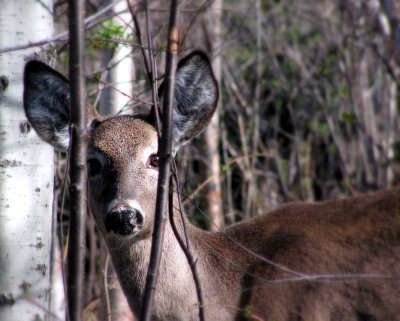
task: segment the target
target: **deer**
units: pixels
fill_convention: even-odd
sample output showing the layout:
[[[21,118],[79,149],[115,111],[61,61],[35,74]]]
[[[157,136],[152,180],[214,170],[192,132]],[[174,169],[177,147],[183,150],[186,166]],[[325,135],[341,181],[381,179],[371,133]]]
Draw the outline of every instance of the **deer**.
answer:
[[[169,209],[176,219],[178,233],[183,236],[183,221],[196,264],[203,294],[203,306],[206,320],[321,320],[361,321],[378,320],[400,320],[400,188],[391,189],[339,200],[309,203],[295,202],[285,204],[265,214],[229,226],[217,232],[206,231],[193,226],[177,205],[177,192]],[[89,133],[87,161],[88,167],[88,203],[99,231],[106,243],[125,295],[133,312],[139,317],[149,261],[154,219],[158,171],[158,138],[153,114],[100,116],[88,102],[89,114],[87,128]],[[182,147],[206,128],[215,111],[219,97],[218,85],[208,58],[203,52],[195,51],[180,60],[177,66],[175,92],[173,104],[172,145],[174,155]],[[24,108],[28,121],[41,139],[58,148],[69,149],[70,102],[69,83],[63,75],[38,60],[26,63],[24,74]],[[167,217],[158,282],[152,320],[198,320],[198,297],[189,264]],[[162,98],[163,84],[158,95]]]

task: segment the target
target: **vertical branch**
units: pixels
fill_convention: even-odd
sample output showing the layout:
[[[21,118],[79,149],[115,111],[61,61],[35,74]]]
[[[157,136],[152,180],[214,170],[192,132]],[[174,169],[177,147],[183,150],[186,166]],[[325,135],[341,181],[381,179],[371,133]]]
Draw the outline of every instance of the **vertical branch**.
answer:
[[[86,183],[86,165],[87,143],[86,138],[87,112],[85,103],[86,99],[84,81],[83,59],[84,55],[84,1],[69,1],[70,64],[69,72],[71,87],[71,135],[70,158],[70,213],[69,236],[68,269],[68,314],[71,321],[82,321],[83,284],[85,235],[86,207],[87,202]]]
[[[400,20],[396,15],[395,7],[392,0],[380,0],[381,6],[390,26],[385,35],[391,37],[391,53],[395,64],[390,63],[389,59],[387,59],[385,64],[389,72],[387,73],[392,77],[388,77],[388,81],[389,101],[388,126],[386,142],[386,156],[389,160],[393,158],[394,154],[394,150],[392,147],[395,141],[395,128],[396,112],[398,103],[398,90],[399,86],[398,77],[398,69],[396,65],[400,65]],[[386,186],[390,186],[394,180],[395,172],[393,171],[393,167],[389,166],[386,169]],[[392,73],[394,77],[390,75]]]
[[[211,176],[212,178],[207,190],[206,201],[207,199],[207,206],[211,219],[210,229],[213,231],[217,231],[224,226],[223,204],[221,186],[222,185],[221,178],[219,147],[221,133],[219,127],[220,120],[219,111],[223,109],[219,105],[209,125],[205,131],[205,135],[207,151],[207,161],[208,165],[207,172],[207,176]],[[211,27],[205,29],[209,31],[211,40],[210,43],[210,48],[213,58],[212,65],[217,82],[221,85],[221,65],[222,59],[221,55],[222,39],[222,26],[221,22],[222,16],[223,0],[216,0],[212,2],[211,11],[207,25]],[[218,104],[222,105],[222,100],[219,100]]]
[[[177,55],[179,47],[179,30],[177,26],[178,4],[176,0],[171,0],[169,28],[167,49],[166,62],[165,89],[163,103],[162,126],[158,152],[160,160],[157,194],[155,217],[149,266],[148,270],[141,314],[141,320],[149,321],[151,318],[151,314],[156,286],[158,277],[158,272],[161,259],[162,248],[166,219],[165,212],[168,196],[170,172],[171,154],[171,136],[172,108],[174,95]]]
[[[156,67],[153,47],[153,43],[150,31],[149,22],[149,8],[147,0],[145,3],[146,7],[145,9],[146,17],[146,26],[149,52],[150,70],[148,74],[152,88],[152,97],[153,105],[152,109],[154,113],[157,132],[159,141],[161,133],[160,135],[161,130],[160,119],[158,104],[157,84],[156,77]],[[144,51],[143,54],[145,57]]]
[[[389,21],[391,28],[391,33],[393,52],[394,58],[397,63],[400,63],[400,19],[396,16],[396,12],[395,7],[392,0],[380,0],[381,5],[383,10]]]
[[[260,0],[255,0],[256,22],[256,55],[255,59],[256,79],[254,93],[254,103],[253,123],[252,144],[251,148],[253,153],[257,153],[259,142],[260,113],[261,82],[262,67],[261,46],[261,34],[262,30],[261,21],[261,5]],[[255,157],[250,160],[250,164],[249,172],[250,170],[249,180],[247,188],[246,210],[245,213],[249,213],[251,216],[256,215],[256,202],[258,197],[257,192],[257,175],[256,173],[257,157]]]
[[[141,50],[144,62],[146,73],[150,81],[152,80],[152,73],[149,67],[149,63],[147,58],[143,44],[141,32],[141,30],[137,16],[137,12],[130,0],[127,0],[127,2],[128,8],[131,14],[135,29],[138,42],[140,46],[140,50]],[[147,2],[146,3],[146,20],[148,15],[148,11]]]
[[[176,185],[176,193],[178,201],[179,208],[179,212],[181,217],[181,221],[185,238],[185,243],[183,240],[178,231],[178,229],[174,220],[173,209],[173,191],[169,195],[169,217],[172,229],[175,236],[188,261],[192,274],[195,285],[199,308],[199,321],[205,321],[204,308],[204,304],[201,284],[198,272],[197,265],[197,260],[195,260],[192,254],[190,249],[190,245],[188,237],[187,232],[186,222],[183,216],[183,206],[181,201],[179,181],[177,173],[177,168],[175,163],[173,159],[172,163],[173,167],[172,181],[171,179],[170,187],[171,191],[173,188],[173,180],[175,181]]]

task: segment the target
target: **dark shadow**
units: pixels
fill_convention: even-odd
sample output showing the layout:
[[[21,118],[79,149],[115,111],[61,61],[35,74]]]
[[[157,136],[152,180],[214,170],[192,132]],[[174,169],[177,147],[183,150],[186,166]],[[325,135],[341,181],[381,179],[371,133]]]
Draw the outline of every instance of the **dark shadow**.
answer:
[[[250,266],[250,267],[247,271],[247,273],[243,276],[242,281],[242,289],[237,313],[235,319],[235,321],[242,321],[249,320],[249,315],[251,312],[251,308],[250,304],[254,282],[255,275],[254,274],[255,270],[255,266]]]

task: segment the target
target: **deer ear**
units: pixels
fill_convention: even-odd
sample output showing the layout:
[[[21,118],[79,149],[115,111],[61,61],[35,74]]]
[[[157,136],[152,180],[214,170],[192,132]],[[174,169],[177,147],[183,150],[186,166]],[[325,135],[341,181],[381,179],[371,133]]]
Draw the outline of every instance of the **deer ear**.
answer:
[[[24,75],[24,92],[23,97],[25,113],[29,121],[41,139],[56,147],[67,149],[69,145],[70,105],[70,88],[68,80],[62,75],[42,62],[38,61],[31,61],[26,64]],[[89,105],[89,121],[91,122],[97,115],[96,111]]]
[[[178,65],[176,74],[175,91],[175,95],[173,108],[172,143],[173,153],[175,154],[179,147],[183,145],[203,131],[209,123],[215,111],[217,104],[219,95],[217,82],[215,78],[209,61],[206,55],[200,51],[195,51],[181,60]],[[159,89],[160,100],[162,99],[164,84],[162,84]]]
[[[30,123],[36,131],[40,138],[56,147],[67,149],[69,144],[70,103],[69,83],[66,78],[42,62],[36,61],[31,61],[26,64],[24,75],[24,92],[23,97],[25,113]]]

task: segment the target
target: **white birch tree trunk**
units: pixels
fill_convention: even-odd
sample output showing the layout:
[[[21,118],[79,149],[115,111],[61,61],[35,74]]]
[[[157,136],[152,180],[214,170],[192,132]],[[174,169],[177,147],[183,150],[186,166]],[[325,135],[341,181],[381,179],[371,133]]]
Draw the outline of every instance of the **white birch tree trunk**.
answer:
[[[213,231],[217,231],[224,226],[223,204],[222,200],[221,183],[220,158],[219,153],[219,145],[221,134],[219,128],[219,112],[221,109],[221,97],[219,100],[219,105],[209,125],[205,131],[205,135],[207,150],[207,158],[208,164],[207,177],[212,177],[212,179],[208,186],[206,195],[208,211],[211,219],[210,229]],[[219,85],[221,82],[221,52],[222,42],[221,17],[223,5],[223,0],[215,0],[211,6],[209,19],[210,21],[210,25],[214,27],[210,29],[211,45],[212,65],[215,76]]]
[[[115,114],[128,105],[132,97],[133,87],[133,82],[135,78],[135,68],[132,55],[132,47],[124,45],[119,45],[113,54],[110,51],[102,53],[102,63],[104,67],[106,66],[111,67],[106,78],[106,86],[102,91],[99,108],[100,114]],[[125,36],[127,36],[133,31],[126,26],[132,24],[131,14],[127,12],[118,15],[114,20],[115,23],[121,25],[125,30]],[[115,12],[120,12],[127,6],[126,2],[118,2],[114,8]]]
[[[53,163],[53,148],[39,139],[27,123],[22,105],[23,83],[23,70],[27,59],[45,57],[44,53],[39,54],[38,48],[0,53],[0,75],[1,79],[0,98],[0,320],[9,321],[18,320],[55,320],[58,313],[62,320],[62,308],[56,312],[51,302],[51,252],[53,240],[52,235]],[[52,36],[53,24],[53,8],[51,0],[38,1],[34,0],[16,1],[0,0],[0,49],[12,46],[27,45],[31,42],[48,39]]]

